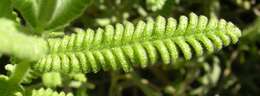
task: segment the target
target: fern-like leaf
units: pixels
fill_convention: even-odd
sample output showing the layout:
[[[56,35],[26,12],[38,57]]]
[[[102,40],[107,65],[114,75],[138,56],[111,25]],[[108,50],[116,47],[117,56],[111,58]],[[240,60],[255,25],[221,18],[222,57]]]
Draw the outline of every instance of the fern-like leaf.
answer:
[[[61,73],[55,72],[46,72],[48,73],[44,73],[42,76],[42,80],[43,84],[47,87],[54,88],[62,85],[62,78],[60,74]]]
[[[146,5],[149,10],[156,11],[162,9],[165,4],[167,0],[146,0]]]
[[[75,72],[97,72],[101,69],[105,70],[110,69],[116,70],[121,68],[125,71],[131,71],[134,66],[140,66],[143,68],[150,64],[154,64],[160,62],[167,64],[173,63],[181,57],[183,57],[187,60],[191,59],[193,54],[200,56],[206,52],[211,53],[216,50],[220,50],[224,46],[226,46],[232,43],[236,43],[241,35],[241,31],[233,24],[222,19],[219,20],[215,18],[208,19],[204,16],[198,16],[193,13],[191,13],[189,17],[181,16],[179,22],[172,18],[167,19],[160,16],[157,17],[155,21],[149,18],[146,22],[140,21],[135,25],[129,22],[122,24],[116,24],[115,27],[108,25],[103,29],[99,28],[95,31],[91,29],[87,29],[86,31],[79,29],[75,30],[79,33],[66,36],[61,39],[48,39],[50,54],[41,59],[38,63],[34,65],[34,68],[42,72],[51,71],[58,71],[66,73]]]
[[[32,94],[31,96],[72,96],[74,95],[70,93],[66,94],[63,92],[57,93],[59,92],[53,91],[54,90],[47,88],[49,89],[44,89],[42,88],[38,90],[34,90],[33,89]]]
[[[37,72],[31,69],[28,69],[28,70],[22,81],[23,84],[29,84],[33,81],[31,80],[38,78],[40,76],[40,72]],[[9,74],[13,74],[15,70],[16,66],[17,65],[11,64],[7,64],[6,66],[5,64],[5,69],[9,72],[11,73]]]

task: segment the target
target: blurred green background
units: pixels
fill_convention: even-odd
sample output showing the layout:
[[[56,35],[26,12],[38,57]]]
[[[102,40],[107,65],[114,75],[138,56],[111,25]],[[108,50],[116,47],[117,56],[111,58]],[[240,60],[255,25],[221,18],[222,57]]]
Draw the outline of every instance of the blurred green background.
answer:
[[[120,71],[91,73],[86,74],[88,81],[85,85],[87,86],[75,90],[78,96],[158,96],[259,96],[260,92],[260,10],[260,0],[93,0],[92,4],[87,9],[84,14],[72,23],[66,30],[68,34],[76,27],[87,29],[88,28],[94,28],[103,27],[110,24],[123,23],[121,22],[128,21],[135,22],[150,17],[155,17],[159,15],[166,17],[172,17],[177,18],[181,15],[187,15],[192,12],[193,12],[199,15],[216,16],[232,22],[236,25],[243,31],[243,35],[238,43],[215,53],[196,58],[190,61],[180,61],[173,65],[167,65],[157,64],[145,69],[136,69],[134,72],[126,73]],[[4,55],[5,56],[0,56],[0,65],[1,73],[6,73],[4,70],[4,66],[9,63],[9,57]]]

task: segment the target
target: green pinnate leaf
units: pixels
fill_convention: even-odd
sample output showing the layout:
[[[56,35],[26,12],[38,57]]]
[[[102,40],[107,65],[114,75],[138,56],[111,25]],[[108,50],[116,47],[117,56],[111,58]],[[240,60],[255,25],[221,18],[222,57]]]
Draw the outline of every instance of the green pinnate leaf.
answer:
[[[8,80],[10,79],[6,76],[2,75],[0,75],[0,83],[1,87],[0,88],[0,92],[1,96],[17,96],[15,94],[19,92],[19,93],[23,93],[23,91],[24,91],[22,86],[21,85],[11,84]]]
[[[146,0],[146,6],[147,6],[149,10],[156,11],[162,9],[165,4],[165,2],[168,0]]]
[[[192,12],[189,17],[181,16],[178,22],[172,18],[166,18],[159,16],[154,20],[149,18],[147,21],[141,21],[136,24],[128,22],[124,24],[118,24],[114,27],[111,25],[106,26],[104,29],[100,28],[95,31],[88,29],[85,31],[77,29],[77,33],[70,36],[66,36],[63,38],[49,39],[48,41],[50,53],[35,64],[33,68],[42,72],[55,71],[68,73],[72,72],[81,72],[85,73],[90,72],[99,72],[101,69],[106,70],[110,69],[115,70],[122,69],[127,72],[132,70],[136,66],[144,68],[155,63],[173,64],[180,59],[190,60],[194,56],[200,56],[206,53],[211,53],[219,50],[223,47],[236,43],[241,35],[240,29],[231,23],[222,19],[212,18],[209,19],[204,16],[198,16]]]
[[[48,88],[46,89],[42,88],[37,90],[36,89],[32,90],[31,94],[27,96],[73,96],[73,94],[71,93],[67,93],[67,94],[63,92],[58,92],[51,90],[53,89]]]

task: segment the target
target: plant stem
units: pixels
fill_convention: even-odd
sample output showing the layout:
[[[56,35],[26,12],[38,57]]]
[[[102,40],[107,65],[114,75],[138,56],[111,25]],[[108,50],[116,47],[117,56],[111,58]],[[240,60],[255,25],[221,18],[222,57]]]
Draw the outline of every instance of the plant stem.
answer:
[[[116,96],[114,95],[118,92],[115,92],[116,89],[115,88],[117,87],[118,75],[120,75],[115,72],[112,72],[111,75],[111,84],[109,90],[109,96]]]
[[[17,64],[14,72],[11,76],[9,80],[9,83],[15,85],[20,84],[23,79],[25,75],[30,67],[30,63],[27,61],[22,61],[20,62],[18,63],[20,64]]]

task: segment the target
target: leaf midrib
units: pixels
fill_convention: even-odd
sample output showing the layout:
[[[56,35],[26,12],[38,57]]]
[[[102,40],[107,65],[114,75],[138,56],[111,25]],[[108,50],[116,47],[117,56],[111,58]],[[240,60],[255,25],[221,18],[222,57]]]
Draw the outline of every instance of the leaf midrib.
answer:
[[[112,43],[106,44],[104,44],[108,42],[103,42],[96,45],[92,44],[91,44],[86,48],[75,48],[74,46],[73,50],[69,50],[53,52],[50,52],[50,54],[67,54],[80,52],[93,51],[97,51],[97,50],[101,51],[105,49],[110,49],[114,48],[121,47],[121,48],[125,46],[131,46],[135,44],[136,44],[140,43],[138,44],[144,45],[142,44],[148,42],[152,43],[159,40],[162,41],[169,39],[171,39],[174,43],[174,39],[175,40],[179,38],[184,38],[185,41],[187,37],[188,38],[194,36],[196,37],[198,34],[198,36],[205,35],[209,34],[209,32],[199,32],[201,33],[195,33],[185,34],[177,36],[159,36],[161,37],[157,36],[152,36],[152,37],[148,39],[148,38],[143,39],[135,40],[128,41],[124,43],[122,42],[111,44]],[[210,33],[214,33],[212,32],[210,32]],[[98,45],[100,46],[97,46]]]

